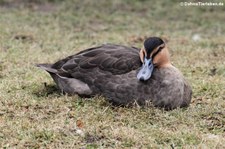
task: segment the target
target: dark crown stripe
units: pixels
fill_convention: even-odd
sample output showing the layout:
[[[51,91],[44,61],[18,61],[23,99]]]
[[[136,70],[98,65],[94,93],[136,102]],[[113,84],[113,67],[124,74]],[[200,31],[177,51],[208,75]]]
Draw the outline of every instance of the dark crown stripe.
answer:
[[[148,55],[156,48],[164,43],[165,42],[161,39],[157,37],[149,37],[149,38],[145,40],[144,45],[146,51]]]

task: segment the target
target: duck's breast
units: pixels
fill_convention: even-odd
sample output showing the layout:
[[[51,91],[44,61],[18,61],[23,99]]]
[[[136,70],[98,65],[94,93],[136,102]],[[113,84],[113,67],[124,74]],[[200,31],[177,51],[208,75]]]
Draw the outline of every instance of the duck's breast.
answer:
[[[188,84],[179,70],[172,66],[172,67],[156,69],[153,74],[152,78],[148,81],[149,86],[149,93],[145,95],[147,96],[151,96],[150,99],[154,105],[159,107],[163,107],[167,109],[174,109],[174,108],[187,106],[190,104],[191,96],[191,88],[189,84]]]

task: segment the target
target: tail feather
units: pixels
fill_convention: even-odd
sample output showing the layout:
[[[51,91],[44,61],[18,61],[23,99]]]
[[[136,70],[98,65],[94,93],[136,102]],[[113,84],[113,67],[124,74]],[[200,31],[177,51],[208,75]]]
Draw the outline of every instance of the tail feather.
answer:
[[[58,70],[57,70],[53,68],[52,69],[52,64],[37,64],[36,66],[50,73],[58,73]]]

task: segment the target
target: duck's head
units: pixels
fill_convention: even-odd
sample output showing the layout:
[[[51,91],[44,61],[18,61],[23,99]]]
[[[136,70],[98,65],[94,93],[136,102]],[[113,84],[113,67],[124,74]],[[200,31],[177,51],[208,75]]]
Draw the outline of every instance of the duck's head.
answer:
[[[144,45],[139,54],[142,62],[142,67],[138,73],[137,76],[138,80],[144,81],[148,80],[151,76],[155,67],[159,67],[158,68],[162,67],[166,67],[170,65],[169,56],[168,50],[165,43],[161,38],[155,37],[149,37],[151,38],[147,38],[144,42]]]

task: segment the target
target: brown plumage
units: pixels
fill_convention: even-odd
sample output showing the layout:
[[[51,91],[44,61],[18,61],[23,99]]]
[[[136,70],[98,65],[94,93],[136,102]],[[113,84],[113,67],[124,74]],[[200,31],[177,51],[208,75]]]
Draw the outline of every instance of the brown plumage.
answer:
[[[128,105],[135,102],[141,105],[145,105],[150,102],[157,107],[162,107],[166,109],[173,109],[179,107],[187,107],[190,103],[192,90],[178,69],[170,64],[168,53],[166,46],[163,46],[164,50],[158,52],[153,61],[155,68],[150,78],[144,82],[137,79],[137,74],[141,68],[143,60],[141,57],[149,52],[143,47],[139,55],[139,49],[132,47],[121,46],[121,45],[106,44],[101,46],[92,48],[85,50],[61,60],[53,64],[40,64],[37,66],[50,73],[50,74],[60,89],[64,92],[70,94],[77,94],[83,96],[88,96],[101,95],[114,104],[119,105]],[[161,42],[159,46],[156,44],[150,53],[150,57],[155,54],[158,47],[162,47]]]

